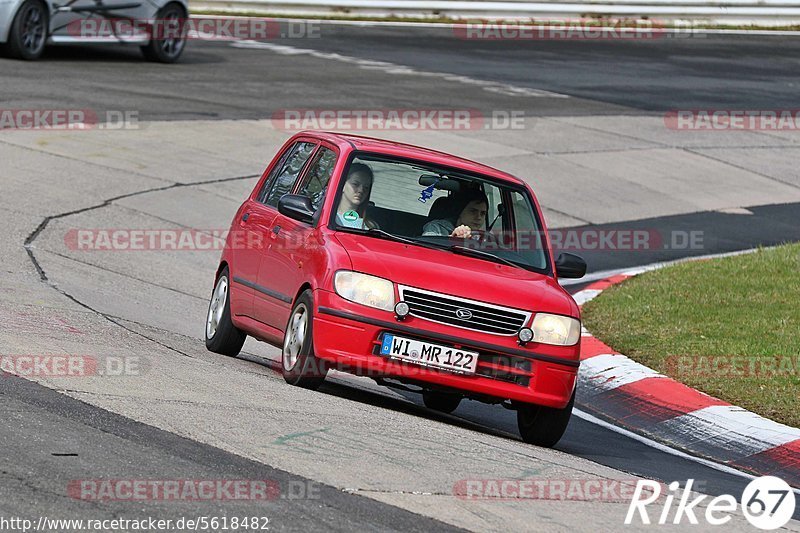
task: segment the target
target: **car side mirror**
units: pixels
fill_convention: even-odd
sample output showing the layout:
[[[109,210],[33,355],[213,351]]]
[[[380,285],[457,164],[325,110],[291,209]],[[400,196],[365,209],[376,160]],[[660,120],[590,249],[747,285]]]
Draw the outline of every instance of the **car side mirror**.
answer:
[[[315,212],[311,199],[305,195],[285,194],[280,199],[278,203],[278,209],[279,213],[296,220],[307,223],[312,223]]]
[[[558,257],[555,264],[557,276],[561,278],[582,278],[586,273],[587,265],[583,258],[574,254],[563,252],[561,252]]]

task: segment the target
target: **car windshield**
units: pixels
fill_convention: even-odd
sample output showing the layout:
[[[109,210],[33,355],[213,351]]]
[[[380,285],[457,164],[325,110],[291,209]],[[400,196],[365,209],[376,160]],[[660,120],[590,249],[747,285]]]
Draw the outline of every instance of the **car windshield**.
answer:
[[[352,159],[340,183],[330,223],[334,229],[365,234],[375,238],[392,239],[411,244],[439,248],[455,253],[544,273],[548,273],[548,258],[542,243],[541,225],[532,200],[524,187],[450,169],[439,168],[420,162],[362,153]]]

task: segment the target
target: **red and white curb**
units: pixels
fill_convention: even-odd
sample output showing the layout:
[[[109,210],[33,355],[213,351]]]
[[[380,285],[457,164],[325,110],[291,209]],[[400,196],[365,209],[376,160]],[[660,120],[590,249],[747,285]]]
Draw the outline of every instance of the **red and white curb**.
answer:
[[[765,418],[696,390],[636,362],[614,350],[583,328],[578,399],[582,409],[623,428],[715,462],[758,475],[776,475],[795,487],[800,487],[800,430]],[[640,273],[663,265],[626,271],[592,283],[572,296],[581,307],[607,288]]]

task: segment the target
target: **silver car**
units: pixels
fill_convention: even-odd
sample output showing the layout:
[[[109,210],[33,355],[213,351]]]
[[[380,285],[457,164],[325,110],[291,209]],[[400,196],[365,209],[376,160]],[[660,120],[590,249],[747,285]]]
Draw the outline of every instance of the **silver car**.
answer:
[[[41,56],[46,45],[83,43],[100,44],[126,44],[139,45],[146,59],[167,63],[175,62],[180,56],[186,44],[185,26],[188,15],[188,0],[0,0],[0,46],[5,55],[21,59],[34,60]]]

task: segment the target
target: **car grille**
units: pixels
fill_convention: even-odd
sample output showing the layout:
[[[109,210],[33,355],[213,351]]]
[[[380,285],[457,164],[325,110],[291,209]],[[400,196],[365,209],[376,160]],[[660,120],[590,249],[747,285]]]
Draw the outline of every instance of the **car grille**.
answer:
[[[530,313],[514,309],[456,297],[420,289],[399,286],[401,300],[408,304],[411,315],[436,322],[487,333],[502,335],[515,335],[527,322],[530,317]]]

